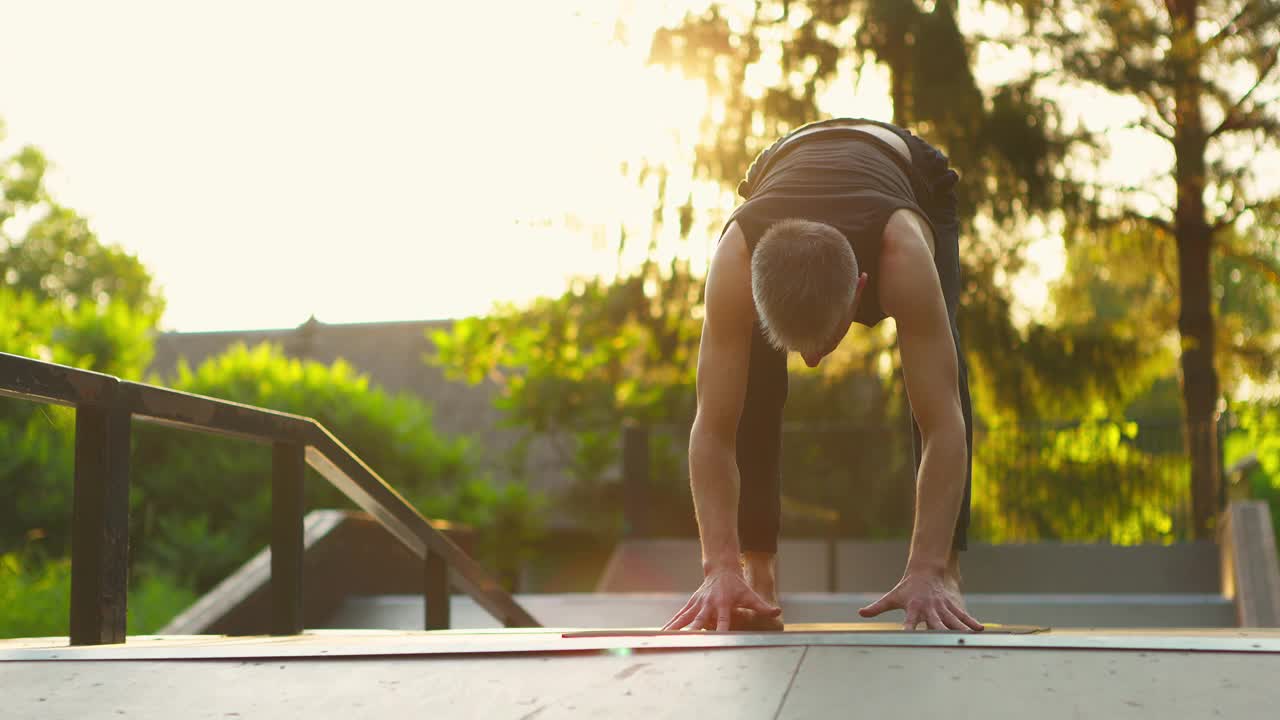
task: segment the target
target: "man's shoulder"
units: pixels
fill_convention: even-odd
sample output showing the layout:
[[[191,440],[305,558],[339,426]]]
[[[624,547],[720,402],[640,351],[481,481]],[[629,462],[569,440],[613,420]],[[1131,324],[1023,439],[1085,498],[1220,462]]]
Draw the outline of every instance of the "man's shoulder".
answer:
[[[900,222],[890,224],[883,235],[879,263],[880,282],[878,288],[880,303],[885,313],[899,323],[912,322],[912,317],[922,312],[931,312],[934,305],[943,300],[934,254],[929,242],[930,229],[927,224],[914,219],[911,213],[903,213]]]
[[[715,315],[719,319],[734,325],[754,321],[755,310],[751,286],[751,259],[745,235],[735,222],[731,222],[723,233],[712,258],[706,281],[706,311],[708,316]]]
[[[750,263],[750,250],[747,237],[737,219],[729,221],[721,235],[714,252],[713,263],[723,255],[725,261],[743,262]]]

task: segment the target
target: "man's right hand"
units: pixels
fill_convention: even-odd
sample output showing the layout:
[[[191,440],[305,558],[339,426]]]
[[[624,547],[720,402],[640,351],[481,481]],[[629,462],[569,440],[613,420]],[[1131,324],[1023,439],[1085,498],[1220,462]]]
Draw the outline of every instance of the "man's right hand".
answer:
[[[729,631],[733,610],[739,608],[749,609],[764,617],[775,617],[781,614],[781,608],[772,605],[750,587],[740,569],[727,569],[708,574],[702,584],[685,605],[662,629],[668,631],[685,629]]]

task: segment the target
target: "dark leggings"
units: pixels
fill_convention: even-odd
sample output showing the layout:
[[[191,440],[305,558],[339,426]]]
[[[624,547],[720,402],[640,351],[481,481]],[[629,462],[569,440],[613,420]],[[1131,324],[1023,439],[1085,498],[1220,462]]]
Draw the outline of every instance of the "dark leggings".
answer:
[[[746,397],[737,433],[737,462],[740,478],[739,511],[739,540],[743,551],[776,553],[781,515],[780,467],[782,418],[788,385],[786,353],[770,348],[757,324],[752,340]],[[960,287],[960,278],[956,197],[953,188],[955,174],[950,171],[938,151],[915,136],[903,133],[915,159],[926,159],[925,166],[932,168],[919,179],[924,185],[917,190],[936,232],[935,261],[948,312],[958,363],[958,381],[968,450],[964,495],[954,534],[953,547],[958,550],[966,550],[970,511],[972,468],[972,412],[968,384],[967,368],[956,320]],[[915,472],[918,477],[922,451],[920,430],[913,415],[910,422]]]

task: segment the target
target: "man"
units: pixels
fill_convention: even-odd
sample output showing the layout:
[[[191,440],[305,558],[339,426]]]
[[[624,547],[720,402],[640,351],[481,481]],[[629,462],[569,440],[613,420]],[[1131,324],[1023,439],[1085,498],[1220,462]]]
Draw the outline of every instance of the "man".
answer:
[[[795,350],[813,368],[840,343],[854,321],[869,327],[893,316],[911,411],[918,489],[909,559],[900,583],[859,613],[868,618],[893,609],[905,610],[904,629],[981,630],[984,626],[967,613],[961,596],[958,552],[965,548],[968,519],[972,425],[966,370],[955,321],[959,292],[958,226],[954,185],[958,178],[943,154],[909,132],[890,124],[860,119],[837,119],[806,125],[778,141],[756,159],[738,190],[744,200],[726,225],[711,262],[705,289],[706,310],[697,371],[698,410],[690,438],[691,485],[701,538],[704,582],[664,629],[783,629],[776,587],[776,555],[780,513],[779,465],[782,411],[787,389],[786,353]]]

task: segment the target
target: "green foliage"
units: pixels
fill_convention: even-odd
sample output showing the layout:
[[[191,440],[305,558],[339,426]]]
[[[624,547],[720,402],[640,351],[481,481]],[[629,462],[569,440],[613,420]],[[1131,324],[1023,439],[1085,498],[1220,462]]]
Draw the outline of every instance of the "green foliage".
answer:
[[[1280,382],[1280,233],[1275,222],[1280,220],[1280,212],[1259,216],[1259,221],[1246,229],[1225,231],[1218,235],[1222,258],[1214,264],[1215,294],[1217,298],[1217,345],[1220,349],[1218,366],[1226,388],[1236,387],[1246,377],[1257,383]]]
[[[32,543],[22,550],[0,554],[0,637],[39,637],[64,636],[68,635],[71,574],[70,559],[48,559],[36,543]],[[148,634],[156,632],[197,599],[192,591],[163,576],[149,575],[136,581],[130,589],[127,613],[127,626],[130,634]]]
[[[154,634],[191,606],[199,597],[195,591],[172,578],[163,574],[150,573],[134,579],[129,591],[127,614],[127,630],[129,634]]]
[[[994,542],[1019,542],[1033,540],[1099,541],[1120,544],[1167,542],[1185,539],[1189,508],[1189,470],[1177,426],[1143,426],[1131,421],[1096,420],[1058,428],[1032,428],[1006,425],[989,427],[975,442],[973,493],[974,536]]]
[[[1241,433],[1242,451],[1255,454],[1260,465],[1260,469],[1267,477],[1274,490],[1280,491],[1280,403],[1255,403],[1238,405],[1234,410],[1238,417]],[[1228,458],[1229,463],[1240,458]]]
[[[328,366],[284,358],[275,347],[236,348],[193,369],[181,367],[174,388],[318,417],[410,501],[432,516],[463,522],[478,529],[480,561],[512,578],[541,532],[542,501],[519,486],[497,487],[473,474],[467,442],[443,438],[434,432],[430,409],[412,397],[387,395],[343,362]],[[270,502],[270,449],[249,443],[136,424],[131,483],[131,556],[133,561],[132,632],[145,632],[166,622],[199,592],[208,589],[269,542]],[[70,410],[5,400],[0,407],[8,414],[0,429],[6,453],[0,464],[0,474],[15,481],[0,483],[3,547],[18,547],[24,535],[34,532],[47,537],[46,549],[55,556],[66,554],[70,530],[74,413]],[[64,620],[65,561],[34,564],[23,559],[22,566],[38,567],[12,588],[31,612],[13,621],[16,634],[65,633]],[[13,343],[26,339],[25,353],[40,345],[30,317],[47,318],[87,312],[22,298],[12,304],[28,312],[4,318],[22,331],[8,336]],[[308,478],[308,507],[334,507],[349,503],[314,473]],[[47,345],[52,356],[85,358],[60,345]]]
[[[621,417],[658,418],[690,414],[694,353],[701,328],[693,310],[700,301],[701,281],[681,262],[664,269],[650,263],[637,273],[611,284],[601,279],[582,280],[560,298],[539,298],[529,308],[503,307],[487,316],[460,320],[450,332],[438,331],[431,336],[438,350],[433,362],[443,367],[451,378],[476,382],[485,377],[496,377],[504,383],[498,405],[506,412],[511,423],[544,432],[615,424]]]
[[[554,440],[577,481],[564,499],[570,510],[600,532],[613,533],[620,528],[617,460],[617,429],[625,419],[648,420],[693,416],[694,357],[701,325],[694,313],[701,296],[701,280],[681,261],[664,268],[649,262],[639,272],[612,283],[599,279],[583,280],[559,298],[540,298],[527,308],[503,307],[487,316],[461,320],[450,330],[432,334],[437,353],[431,361],[442,367],[450,378],[476,382],[487,377],[500,379],[501,392],[495,403],[505,414],[505,423]]]
[[[888,69],[895,122],[916,131],[944,150],[964,181],[956,187],[965,227],[962,256],[967,283],[959,320],[973,366],[971,381],[976,404],[986,413],[1026,417],[1071,415],[1094,412],[1099,404],[1118,408],[1150,383],[1154,363],[1169,358],[1124,336],[1112,337],[1096,328],[1060,323],[1022,327],[1015,323],[1007,278],[1021,270],[1030,230],[1027,219],[1077,207],[1082,189],[1059,168],[1074,145],[1090,138],[1065,131],[1060,106],[1037,88],[1035,76],[989,88],[980,86],[973,74],[973,43],[959,30],[954,2],[921,3],[898,0],[799,0],[792,2],[712,3],[705,13],[688,15],[680,24],[655,32],[649,61],[681,70],[708,83],[707,122],[694,160],[701,174],[732,188],[753,157],[780,134],[831,114],[821,101],[822,91],[841,80],[842,61],[849,60],[857,72],[875,62]],[[763,93],[755,93],[743,80],[748,77],[774,77]],[[856,351],[872,359],[889,346],[872,338],[872,347]],[[882,368],[868,368],[885,376],[887,390],[898,382]],[[896,353],[891,353],[889,367],[897,367]],[[768,72],[780,63],[781,74]]]
[[[1045,418],[1094,417],[1111,415],[1150,388],[1157,378],[1167,370],[1168,354],[1159,344],[1147,344],[1110,327],[1084,322],[1063,321],[1052,324],[1031,322],[1021,329],[1011,321],[1012,310],[1008,300],[996,292],[961,314],[961,329],[971,367],[971,384],[976,414],[993,422]]]
[[[154,326],[161,316],[164,304],[150,274],[137,258],[117,247],[101,244],[84,217],[57,202],[48,192],[44,182],[49,163],[39,149],[27,145],[8,157],[0,157],[0,288],[8,288],[77,308],[103,307],[114,302],[128,308],[131,315],[144,319],[147,326]],[[0,127],[0,141],[5,136]]]
[[[1008,0],[1024,9],[1025,27],[1010,33],[1015,44],[1045,61],[1044,87],[1081,87],[1129,104],[1128,117],[1113,124],[1142,129],[1148,140],[1161,141],[1165,164],[1125,184],[1084,180],[1077,204],[1064,214],[1066,239],[1087,244],[1114,229],[1136,236],[1127,263],[1141,272],[1164,273],[1176,291],[1162,314],[1177,318],[1155,327],[1176,338],[1185,419],[1189,426],[1206,422],[1216,415],[1223,391],[1248,365],[1274,373],[1274,360],[1248,364],[1279,344],[1275,338],[1262,342],[1246,337],[1249,314],[1223,303],[1221,277],[1214,277],[1215,259],[1248,260],[1275,284],[1274,226],[1252,236],[1240,232],[1280,206],[1280,196],[1260,179],[1268,152],[1280,147],[1280,120],[1265,101],[1277,88],[1275,27],[1280,3],[1237,0],[1152,3],[1135,0]],[[1197,494],[1206,498],[1217,484],[1215,442],[1196,440],[1189,444]],[[1229,344],[1222,344],[1223,327],[1214,314],[1224,309],[1235,312],[1235,322],[1228,322]],[[1203,507],[1197,520],[1199,537],[1208,536],[1209,508]],[[1064,174],[1084,179],[1086,173],[1064,166]],[[1247,342],[1243,354],[1222,350]]]
[[[39,530],[47,534],[50,549],[56,553],[65,548],[69,538],[74,438],[74,411],[8,398],[0,400],[0,446],[6,449],[0,461],[0,552],[17,547],[28,531]],[[0,287],[0,351],[130,378],[140,378],[152,354],[151,322],[115,300],[105,305],[70,305],[45,300],[31,293]]]
[[[42,637],[67,635],[69,626],[70,588],[70,560],[46,562],[35,550],[0,554],[0,637]]]
[[[694,416],[696,355],[700,333],[702,277],[693,274],[685,263],[676,262],[664,268],[649,262],[639,272],[612,283],[599,279],[581,281],[559,298],[540,298],[528,307],[502,306],[487,316],[461,320],[448,331],[437,331],[431,338],[438,352],[431,360],[452,378],[474,383],[489,377],[501,383],[496,403],[507,424],[551,441],[574,480],[559,502],[585,526],[608,537],[622,531],[619,429],[626,420],[650,424],[689,423]],[[787,416],[792,421],[863,421],[888,415],[890,393],[869,369],[884,349],[876,332],[864,353],[846,348],[826,366],[826,371],[793,374]],[[657,432],[650,448],[655,503],[671,507],[689,507],[684,439]],[[663,520],[669,532],[691,530],[692,510]],[[523,453],[527,445],[521,442],[515,452]]]
[[[1264,501],[1269,505],[1278,540],[1280,542],[1280,401],[1274,400],[1233,404],[1232,411],[1236,420],[1236,428],[1228,435],[1224,444],[1224,459],[1226,467],[1231,467],[1252,454],[1259,463],[1241,480],[1242,487],[1234,487],[1229,490],[1233,496],[1241,496]]]
[[[475,477],[467,441],[442,437],[434,429],[431,409],[412,396],[388,394],[342,361],[329,365],[287,358],[275,346],[263,345],[252,349],[239,345],[193,369],[183,365],[169,386],[177,390],[315,417],[412,503],[450,513],[445,518],[475,522],[481,538],[491,533],[518,547],[537,531],[537,503],[520,489],[494,489]],[[204,591],[269,542],[270,450],[266,447],[156,427],[138,427],[131,500],[135,557],[143,566],[171,569],[182,581]],[[307,482],[307,504],[309,508],[349,506],[350,502],[313,472]],[[500,556],[497,546],[487,548],[481,559],[496,563]]]
[[[43,183],[49,162],[37,148],[27,146],[0,160],[0,315],[0,351],[134,379],[141,378],[153,354],[152,334],[164,304],[148,273],[138,260],[117,248],[101,245],[84,220],[52,199]],[[47,534],[49,550],[56,555],[66,548],[70,520],[74,413],[67,408],[42,406],[20,400],[0,399],[0,446],[6,450],[0,461],[0,552],[18,547],[29,530]]]
[[[152,334],[164,305],[147,271],[132,255],[100,243],[83,218],[51,198],[43,183],[49,162],[37,148],[25,147],[0,161],[0,331],[0,351],[140,380],[153,355]],[[444,438],[435,433],[430,409],[411,396],[385,394],[344,362],[329,366],[286,359],[275,349],[238,347],[193,369],[183,366],[173,386],[180,390],[315,416],[410,500],[447,518],[474,524],[482,539],[481,560],[505,570],[525,555],[540,531],[540,500],[519,487],[496,488],[473,473],[466,441]],[[269,541],[270,448],[135,423],[131,484],[132,632],[146,632],[160,626],[193,598],[192,590],[206,590]],[[0,583],[0,614],[8,610],[16,634],[65,633],[67,560],[48,560],[66,555],[70,535],[75,411],[0,397],[0,552],[13,579]],[[307,483],[310,508],[345,504],[338,492],[314,475]],[[38,558],[17,552],[33,536],[44,538]]]
[[[0,306],[5,310],[0,316],[0,351],[133,379],[141,377],[153,355],[152,324],[149,319],[132,311],[124,303],[112,302],[101,306],[85,305],[73,307],[43,299],[33,293],[0,287]]]
[[[499,486],[486,479],[475,478],[462,482],[450,493],[425,496],[416,504],[428,517],[445,518],[468,525],[478,530],[474,552],[483,564],[496,573],[509,590],[517,587],[521,570],[536,554],[536,543],[544,537],[546,502],[541,495],[530,492],[525,486],[515,483]]]
[[[1054,325],[1090,333],[1119,347],[1129,347],[1130,361],[1124,375],[1132,389],[1142,388],[1156,374],[1166,374],[1176,361],[1176,346],[1170,342],[1168,329],[1178,322],[1177,259],[1173,252],[1155,253],[1148,262],[1134,263],[1133,256],[1143,253],[1151,238],[1133,227],[1114,227],[1094,234],[1089,242],[1076,242],[1068,245],[1066,271],[1051,293],[1055,311]],[[1260,247],[1271,253],[1280,252],[1280,237],[1256,227],[1241,231],[1224,229],[1217,238],[1224,249],[1222,258],[1214,263],[1212,275],[1218,372],[1229,396],[1246,378],[1261,384],[1280,380],[1280,365],[1276,360],[1280,345],[1280,279],[1262,258],[1247,254],[1246,247]],[[1113,363],[1107,366],[1125,368],[1125,364]]]

